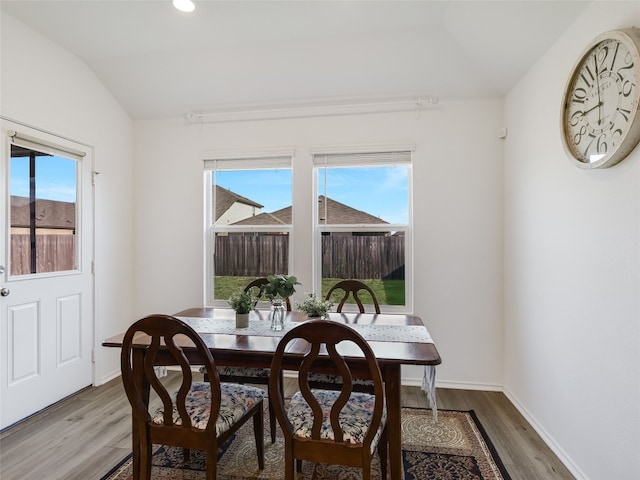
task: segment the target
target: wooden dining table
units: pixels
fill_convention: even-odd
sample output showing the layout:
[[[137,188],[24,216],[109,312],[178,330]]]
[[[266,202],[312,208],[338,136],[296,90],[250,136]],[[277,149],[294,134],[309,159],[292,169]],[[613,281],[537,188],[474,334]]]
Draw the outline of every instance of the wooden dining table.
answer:
[[[401,365],[417,365],[432,369],[441,362],[441,358],[422,321],[418,316],[407,314],[377,314],[337,313],[331,312],[327,319],[349,325],[361,333],[372,348],[378,361],[385,386],[389,448],[389,470],[391,480],[403,479],[401,416]],[[258,310],[251,313],[249,329],[236,329],[233,323],[235,313],[231,309],[203,307],[184,310],[173,315],[190,324],[210,349],[217,365],[266,368],[270,367],[272,357],[283,334],[298,323],[309,320],[302,312],[286,312],[285,329],[277,333],[268,328],[268,311]],[[134,339],[133,369],[141,372],[145,349],[148,345],[148,337],[139,336]],[[288,357],[292,368],[303,353],[303,346],[292,344],[285,354],[285,368]],[[123,333],[105,340],[102,345],[106,347],[122,347]],[[169,359],[159,354],[156,359],[157,366],[170,365]],[[347,361],[357,366],[359,358],[346,355]],[[196,355],[190,355],[190,362],[197,365],[199,360]],[[136,462],[136,453],[134,449],[134,469]]]

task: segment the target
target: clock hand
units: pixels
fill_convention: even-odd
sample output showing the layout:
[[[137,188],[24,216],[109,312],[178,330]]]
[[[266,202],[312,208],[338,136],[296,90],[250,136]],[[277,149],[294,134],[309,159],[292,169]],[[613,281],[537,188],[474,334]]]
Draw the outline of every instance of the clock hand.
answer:
[[[601,108],[600,108],[602,104],[600,91],[599,78],[597,56],[595,53],[594,55],[595,74],[596,76],[596,85],[598,97],[598,105],[597,103],[598,111],[598,125],[601,125],[602,121]]]
[[[595,109],[598,108],[600,108],[602,106],[602,102],[600,100],[597,104],[589,109],[584,111],[583,114],[583,116]],[[600,120],[598,122],[600,125]]]

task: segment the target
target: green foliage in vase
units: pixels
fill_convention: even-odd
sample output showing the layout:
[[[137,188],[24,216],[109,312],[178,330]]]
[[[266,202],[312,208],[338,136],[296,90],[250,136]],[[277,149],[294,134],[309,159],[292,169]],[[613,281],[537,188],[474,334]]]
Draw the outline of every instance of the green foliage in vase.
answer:
[[[269,283],[266,284],[261,287],[263,294],[267,299],[272,300],[279,298],[285,299],[291,296],[295,291],[295,285],[300,285],[295,276],[280,274],[274,274],[267,277]]]
[[[316,297],[318,296],[314,293],[308,293],[306,299],[301,303],[297,303],[296,306],[297,309],[305,313],[310,317],[325,317],[330,309],[334,304],[333,302]]]
[[[253,296],[250,292],[243,292],[237,292],[231,295],[228,302],[232,309],[236,311],[236,313],[242,314],[249,313],[254,309],[257,302],[257,298]]]

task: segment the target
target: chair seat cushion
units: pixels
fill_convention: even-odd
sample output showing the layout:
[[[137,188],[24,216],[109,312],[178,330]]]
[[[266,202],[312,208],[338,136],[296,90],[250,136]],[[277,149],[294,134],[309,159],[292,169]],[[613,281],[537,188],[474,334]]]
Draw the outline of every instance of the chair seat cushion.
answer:
[[[269,369],[265,368],[234,367],[232,366],[217,366],[218,374],[221,376],[246,377],[249,378],[269,379]],[[204,366],[199,368],[200,373],[206,373]]]
[[[309,382],[315,382],[329,384],[338,384],[342,383],[342,377],[337,375],[316,373],[310,372],[307,377]],[[357,385],[369,386],[373,387],[373,380],[354,378],[352,384]]]
[[[220,376],[248,377],[254,378],[269,379],[269,369],[263,368],[252,368],[224,366],[217,367]]]
[[[266,395],[265,391],[255,387],[229,383],[221,383],[221,403],[218,417],[216,421],[216,435],[219,436],[240,420],[246,413],[258,403],[263,400]],[[194,382],[187,395],[185,403],[187,411],[191,419],[192,427],[200,429],[205,429],[209,420],[211,405],[211,385],[207,382]],[[164,423],[164,411],[162,407],[155,412],[152,418],[153,423],[160,424]],[[176,425],[181,425],[182,421],[175,406],[176,391],[174,398],[173,420]]]
[[[372,418],[375,398],[372,394],[352,392],[347,403],[343,408],[339,416],[339,421],[343,431],[343,441],[354,445],[362,444]],[[313,413],[310,407],[300,392],[296,392],[291,399],[288,414],[295,436],[303,438],[311,438],[311,432],[313,424]],[[320,438],[334,440],[334,434],[329,418],[331,407],[340,395],[339,391],[322,390],[314,389],[312,393],[321,406],[323,414],[323,423],[321,429]],[[380,427],[376,433],[371,445],[371,451],[374,451],[386,422],[386,406],[385,406]]]

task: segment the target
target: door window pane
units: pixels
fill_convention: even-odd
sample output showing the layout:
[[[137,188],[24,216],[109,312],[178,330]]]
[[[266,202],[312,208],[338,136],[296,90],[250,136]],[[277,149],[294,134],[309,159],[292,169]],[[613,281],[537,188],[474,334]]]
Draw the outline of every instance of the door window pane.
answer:
[[[77,268],[76,248],[77,190],[77,161],[70,159],[11,144],[10,181],[10,247],[11,251],[10,266],[11,275],[22,275],[73,270]]]

